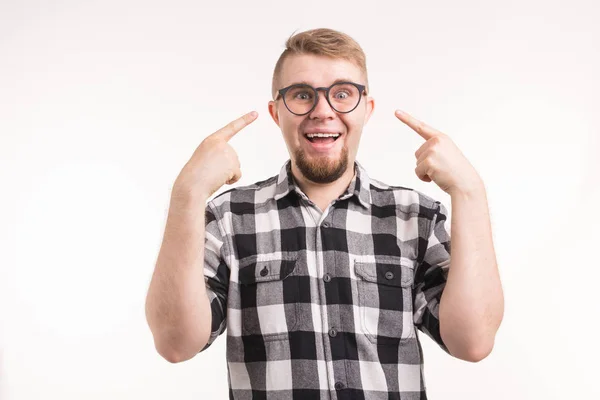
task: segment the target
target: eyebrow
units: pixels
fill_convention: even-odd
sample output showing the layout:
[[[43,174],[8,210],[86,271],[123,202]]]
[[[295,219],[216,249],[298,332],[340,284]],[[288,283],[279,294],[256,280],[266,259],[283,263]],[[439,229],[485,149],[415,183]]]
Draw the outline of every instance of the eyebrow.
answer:
[[[343,78],[339,79],[336,79],[330,86],[337,83],[344,82],[353,82],[353,80],[348,78]],[[288,85],[287,86],[295,85],[300,84],[305,84],[310,86],[314,86],[312,84],[307,81],[303,80],[301,81],[295,82]]]

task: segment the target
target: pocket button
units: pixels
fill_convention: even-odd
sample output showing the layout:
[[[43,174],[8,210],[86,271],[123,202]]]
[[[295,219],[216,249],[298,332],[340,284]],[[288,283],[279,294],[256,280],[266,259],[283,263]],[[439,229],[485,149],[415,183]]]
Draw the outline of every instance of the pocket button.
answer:
[[[386,279],[390,280],[394,278],[394,276],[393,272],[389,271],[385,273],[385,275]]]
[[[268,267],[266,266],[260,271],[260,275],[264,277],[264,276],[268,275]]]

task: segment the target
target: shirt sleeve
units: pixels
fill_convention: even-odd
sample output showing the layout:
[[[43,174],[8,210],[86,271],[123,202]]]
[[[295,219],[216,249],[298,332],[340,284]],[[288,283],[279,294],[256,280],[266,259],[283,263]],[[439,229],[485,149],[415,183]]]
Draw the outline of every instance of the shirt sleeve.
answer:
[[[416,327],[435,341],[446,353],[451,354],[441,338],[440,330],[439,311],[441,296],[446,284],[450,263],[450,233],[445,224],[448,218],[447,208],[441,202],[435,202],[438,206],[433,216],[427,237],[427,243],[425,253],[415,272],[413,291],[414,311],[414,322]]]
[[[226,330],[227,310],[227,297],[229,284],[230,272],[229,266],[226,264],[224,255],[226,247],[223,236],[220,230],[218,221],[215,215],[216,213],[208,202],[206,207],[205,216],[205,234],[204,257],[204,277],[206,288],[206,292],[210,302],[212,319],[211,332],[208,342],[200,351],[201,352],[207,349],[215,340],[220,335]]]

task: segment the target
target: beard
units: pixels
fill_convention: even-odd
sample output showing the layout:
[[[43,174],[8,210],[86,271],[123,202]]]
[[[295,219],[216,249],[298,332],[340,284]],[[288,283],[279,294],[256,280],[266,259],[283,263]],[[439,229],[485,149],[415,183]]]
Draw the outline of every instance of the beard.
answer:
[[[309,159],[306,157],[306,153],[302,149],[298,149],[295,154],[296,164],[299,170],[307,180],[317,183],[330,183],[335,181],[343,175],[348,166],[348,149],[344,144],[339,158],[333,160],[326,156]]]

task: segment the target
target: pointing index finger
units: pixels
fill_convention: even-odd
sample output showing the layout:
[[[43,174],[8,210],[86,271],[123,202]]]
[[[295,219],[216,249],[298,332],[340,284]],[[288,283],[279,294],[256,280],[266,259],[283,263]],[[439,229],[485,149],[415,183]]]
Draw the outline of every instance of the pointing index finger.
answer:
[[[214,135],[218,136],[228,141],[236,134],[245,127],[251,123],[257,118],[258,114],[256,111],[252,111],[233,121],[228,124],[214,133]]]
[[[441,132],[429,126],[423,122],[400,110],[396,110],[395,114],[397,118],[407,125],[416,132],[422,137],[427,140],[435,136],[441,135]]]

